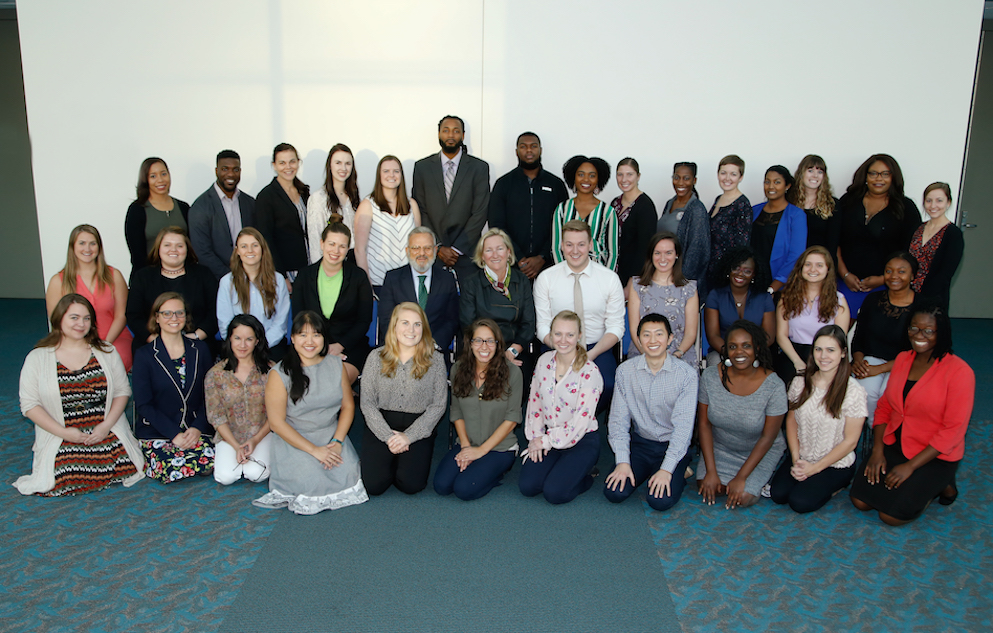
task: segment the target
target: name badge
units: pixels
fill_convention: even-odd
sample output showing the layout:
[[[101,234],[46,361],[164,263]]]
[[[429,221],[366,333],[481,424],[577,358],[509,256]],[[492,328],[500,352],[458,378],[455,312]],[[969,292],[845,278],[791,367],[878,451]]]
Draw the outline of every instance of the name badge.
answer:
[[[541,187],[542,191],[552,192],[552,188],[551,188],[547,186],[543,186]]]

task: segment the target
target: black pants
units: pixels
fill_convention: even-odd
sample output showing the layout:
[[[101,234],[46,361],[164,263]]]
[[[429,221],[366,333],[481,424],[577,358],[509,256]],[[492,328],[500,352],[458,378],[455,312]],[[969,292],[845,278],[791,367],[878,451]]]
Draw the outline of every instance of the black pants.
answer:
[[[771,499],[778,504],[789,504],[792,509],[799,513],[813,512],[824,506],[830,499],[833,494],[851,483],[856,469],[855,463],[845,468],[829,467],[803,481],[798,481],[790,474],[792,460],[788,454],[771,480]]]
[[[366,427],[363,438],[360,460],[362,479],[368,495],[380,496],[394,484],[398,490],[407,494],[415,494],[425,489],[428,479],[436,436],[436,431],[429,437],[411,444],[406,452],[394,455],[387,446]],[[404,432],[422,413],[407,413],[381,410],[381,412],[391,429]]]

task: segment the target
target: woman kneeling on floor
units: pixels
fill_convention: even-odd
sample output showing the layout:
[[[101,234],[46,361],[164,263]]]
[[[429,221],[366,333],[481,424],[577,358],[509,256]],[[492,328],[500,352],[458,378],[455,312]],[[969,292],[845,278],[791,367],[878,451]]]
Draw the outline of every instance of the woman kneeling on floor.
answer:
[[[795,512],[804,513],[818,510],[837,492],[849,485],[855,473],[856,457],[854,453],[866,415],[866,391],[851,374],[846,332],[837,325],[826,325],[816,333],[804,374],[793,379],[788,394],[790,409],[786,417],[787,456],[771,481],[771,498],[778,504],[788,504]]]

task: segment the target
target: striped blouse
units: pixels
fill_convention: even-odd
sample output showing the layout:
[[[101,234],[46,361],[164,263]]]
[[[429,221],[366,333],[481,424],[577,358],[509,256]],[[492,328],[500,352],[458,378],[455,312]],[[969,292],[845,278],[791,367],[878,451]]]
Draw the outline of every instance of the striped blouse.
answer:
[[[592,232],[592,239],[591,258],[612,271],[616,271],[618,255],[618,241],[619,237],[618,220],[615,210],[605,202],[601,201],[585,220],[590,225]],[[575,197],[557,206],[553,216],[552,239],[552,254],[556,264],[564,260],[561,250],[562,244],[562,226],[567,222],[572,220],[581,219],[575,207]]]
[[[382,286],[385,275],[388,271],[405,266],[408,262],[406,250],[409,235],[415,227],[414,214],[396,215],[381,211],[374,201],[369,197],[373,212],[367,248],[367,260],[371,285],[375,287]]]

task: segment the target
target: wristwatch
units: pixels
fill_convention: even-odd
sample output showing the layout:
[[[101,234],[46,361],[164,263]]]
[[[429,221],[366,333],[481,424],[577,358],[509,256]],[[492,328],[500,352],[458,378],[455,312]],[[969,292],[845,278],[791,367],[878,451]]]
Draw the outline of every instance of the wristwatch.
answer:
[[[507,351],[508,351],[513,355],[515,359],[518,357],[520,352],[515,348],[513,346],[509,346]]]

